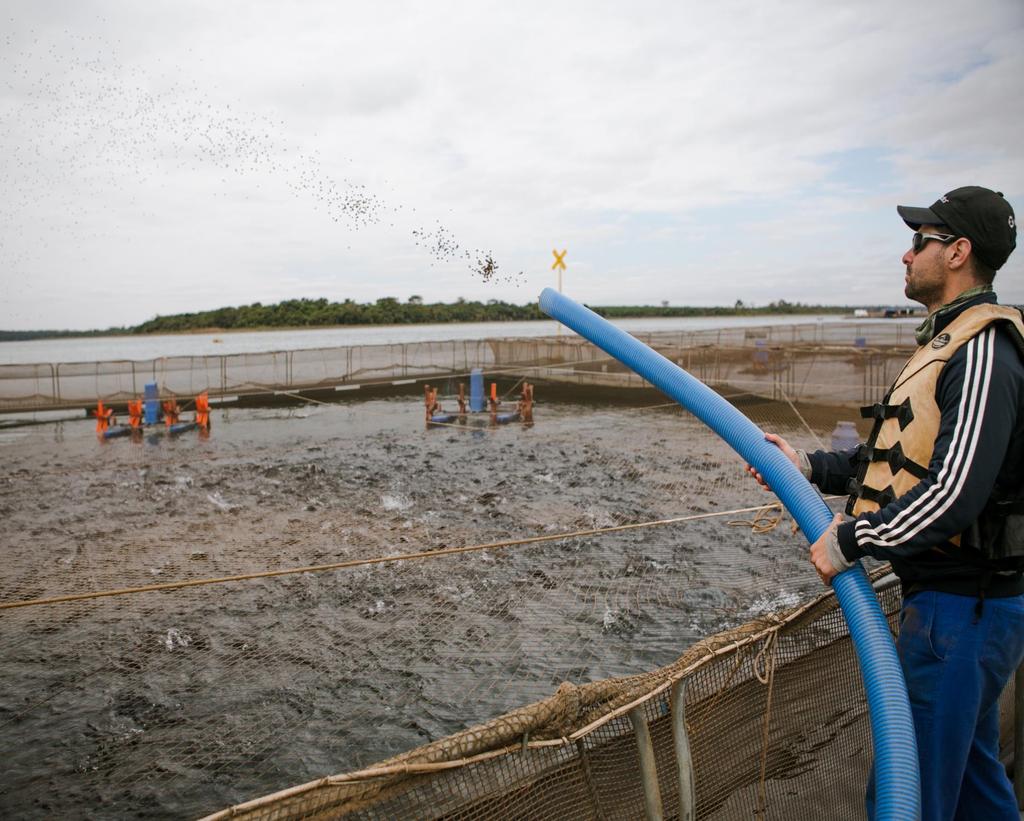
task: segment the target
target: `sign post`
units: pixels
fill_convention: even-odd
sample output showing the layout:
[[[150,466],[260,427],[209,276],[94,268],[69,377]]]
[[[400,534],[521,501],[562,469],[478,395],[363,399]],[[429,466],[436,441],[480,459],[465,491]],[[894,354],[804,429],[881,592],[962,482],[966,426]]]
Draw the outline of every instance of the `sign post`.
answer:
[[[551,265],[552,270],[557,270],[558,293],[562,293],[562,273],[567,269],[564,260],[568,249],[564,249],[560,252],[553,249],[552,252],[555,258],[555,262]],[[556,335],[561,335],[561,323],[556,324]]]

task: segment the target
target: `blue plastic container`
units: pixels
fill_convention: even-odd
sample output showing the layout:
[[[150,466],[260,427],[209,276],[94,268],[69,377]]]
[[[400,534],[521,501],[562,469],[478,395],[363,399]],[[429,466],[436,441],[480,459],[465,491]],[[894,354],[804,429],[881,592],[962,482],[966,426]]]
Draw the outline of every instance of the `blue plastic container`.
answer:
[[[159,420],[159,412],[160,408],[159,397],[159,385],[155,382],[150,383],[146,383],[144,387],[144,425],[155,425]]]
[[[475,368],[471,370],[470,387],[470,410],[473,412],[482,412],[485,407],[484,382],[483,371],[479,368]]]

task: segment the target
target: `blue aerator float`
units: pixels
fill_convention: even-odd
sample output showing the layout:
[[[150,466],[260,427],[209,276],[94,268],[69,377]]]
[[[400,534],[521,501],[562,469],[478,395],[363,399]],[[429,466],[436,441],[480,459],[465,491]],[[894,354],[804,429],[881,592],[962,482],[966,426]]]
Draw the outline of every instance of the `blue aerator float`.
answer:
[[[674,399],[718,434],[749,464],[758,470],[797,522],[811,544],[829,528],[833,515],[819,494],[778,448],[764,439],[764,433],[731,404],[686,371],[582,305],[547,287],[540,295],[540,310],[575,331]],[[859,562],[854,567],[834,577],[832,585],[846,619],[860,665],[870,713],[876,776],[876,818],[915,821],[920,818],[920,784],[915,736],[907,690],[888,625],[867,576]]]
[[[102,440],[124,437],[138,439],[147,431],[150,440],[158,434],[167,434],[174,437],[192,430],[199,430],[201,439],[208,436],[210,427],[210,412],[208,395],[205,391],[195,397],[195,416],[193,421],[179,421],[181,410],[173,397],[162,401],[151,396],[151,384],[147,384],[145,398],[127,402],[129,425],[117,425],[113,409],[105,406],[103,400],[98,400],[96,409],[91,412],[96,418],[96,434]],[[158,425],[162,418],[164,425]]]
[[[489,426],[505,425],[515,422],[522,422],[527,425],[533,425],[533,386],[523,380],[520,397],[513,412],[499,412],[501,404],[497,391],[497,384],[492,382],[490,388],[490,398],[485,403],[489,408]],[[458,387],[458,413],[445,412],[438,400],[438,389],[428,384],[424,385],[425,416],[427,427],[456,424],[467,425],[467,404],[464,384],[460,383]],[[473,369],[471,376],[471,390],[469,402],[470,413],[477,414],[485,408],[483,374],[480,369]]]

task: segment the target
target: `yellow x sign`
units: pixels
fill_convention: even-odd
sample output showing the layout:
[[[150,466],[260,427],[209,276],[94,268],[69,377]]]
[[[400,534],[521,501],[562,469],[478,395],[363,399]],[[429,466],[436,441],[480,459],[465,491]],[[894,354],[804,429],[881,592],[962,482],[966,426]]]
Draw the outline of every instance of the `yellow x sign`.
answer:
[[[567,269],[564,260],[568,249],[563,249],[560,253],[556,250],[552,251],[556,261],[551,265],[552,270],[559,269],[563,271]]]

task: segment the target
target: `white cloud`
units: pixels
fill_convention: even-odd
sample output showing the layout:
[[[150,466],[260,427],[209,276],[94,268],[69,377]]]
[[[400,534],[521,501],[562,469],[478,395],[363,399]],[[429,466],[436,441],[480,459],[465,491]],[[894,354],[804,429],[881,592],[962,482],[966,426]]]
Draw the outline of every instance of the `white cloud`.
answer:
[[[64,4],[60,13],[15,4],[0,58],[0,211],[5,227],[0,256],[0,327],[88,327],[137,322],[156,313],[303,296],[371,300],[380,296],[530,300],[550,280],[550,248],[570,247],[567,288],[586,302],[726,302],[745,300],[903,301],[900,257],[906,238],[893,212],[896,201],[926,204],[947,188],[971,182],[1000,187],[1012,201],[1024,202],[1024,172],[1016,154],[1024,132],[1022,89],[1024,14],[1018,0],[981,0],[964,16],[959,2],[763,3],[518,4],[386,3],[349,9],[339,4]],[[463,252],[492,251],[506,273],[525,272],[517,282],[484,284],[469,271],[465,258],[445,259],[413,239],[414,228],[451,238]],[[1023,263],[1012,259],[998,280],[1003,298],[1024,301]]]

